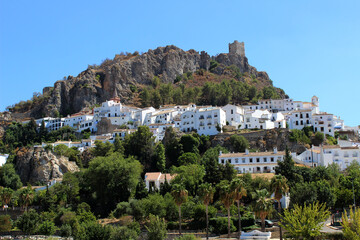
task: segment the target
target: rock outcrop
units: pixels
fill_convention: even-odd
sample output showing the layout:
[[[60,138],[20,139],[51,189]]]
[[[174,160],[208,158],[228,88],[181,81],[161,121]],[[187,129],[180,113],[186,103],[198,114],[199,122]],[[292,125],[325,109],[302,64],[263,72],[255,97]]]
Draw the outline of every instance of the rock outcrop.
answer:
[[[216,56],[211,56],[204,51],[200,53],[194,50],[185,51],[177,47],[172,45],[164,47],[159,47],[142,54],[126,54],[116,55],[114,59],[110,60],[106,60],[99,66],[89,66],[88,69],[80,73],[77,77],[70,76],[54,83],[54,87],[44,87],[43,92],[44,100],[25,113],[23,117],[28,117],[55,116],[61,114],[65,116],[79,111],[86,107],[90,107],[105,101],[116,95],[120,97],[123,103],[128,104],[136,104],[133,93],[130,86],[135,86],[139,88],[152,84],[152,80],[154,76],[159,77],[163,83],[173,83],[176,77],[187,72],[194,72],[200,69],[210,70],[210,60],[215,60],[220,64],[212,73],[220,75],[226,72],[226,67],[233,65],[239,68],[242,73],[246,73],[254,78],[264,86],[273,86],[266,72],[259,72],[253,67],[249,65],[247,57],[245,55],[244,44],[236,41],[229,45],[229,53],[222,53]]]
[[[62,178],[63,174],[67,172],[74,172],[79,171],[79,169],[75,162],[69,161],[67,157],[57,156],[52,153],[41,148],[22,148],[17,151],[15,160],[14,161],[15,168],[21,179],[24,184],[29,183],[33,184],[38,182],[45,183],[53,179],[57,179]]]

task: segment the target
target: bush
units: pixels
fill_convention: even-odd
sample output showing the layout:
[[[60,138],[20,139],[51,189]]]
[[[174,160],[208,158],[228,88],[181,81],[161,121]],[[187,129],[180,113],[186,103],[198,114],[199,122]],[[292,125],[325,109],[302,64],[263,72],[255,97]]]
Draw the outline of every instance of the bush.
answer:
[[[216,218],[213,218],[209,220],[209,228],[212,233],[219,234],[224,234],[228,232],[228,218],[226,217],[220,217]],[[230,221],[230,230],[231,232],[235,232],[236,231],[236,227],[234,225],[232,219]]]
[[[175,239],[179,240],[199,240],[199,238],[198,238],[191,234],[192,235],[185,235],[181,236],[178,238]]]
[[[0,218],[0,232],[7,232],[11,231],[12,226],[12,222],[10,216],[8,215],[1,215]]]
[[[16,223],[17,227],[25,233],[28,234],[33,234],[36,232],[39,222],[40,218],[38,213],[33,209],[32,209],[27,212],[26,212],[21,216],[19,218]]]
[[[131,228],[124,226],[120,226],[122,227],[114,227],[112,230],[110,240],[133,240],[138,238],[139,233],[135,230]]]
[[[47,220],[48,221],[44,221],[39,227],[38,233],[44,235],[48,235],[46,236],[52,235],[54,234],[56,230],[55,228],[55,224],[51,221]]]
[[[149,218],[149,222],[147,226],[145,226],[148,232],[147,236],[148,240],[164,240],[166,237],[167,236],[166,223],[164,219],[157,217],[159,216],[150,215]]]
[[[70,237],[72,234],[72,229],[70,225],[69,224],[65,224],[61,226],[60,231],[60,236],[65,237]]]

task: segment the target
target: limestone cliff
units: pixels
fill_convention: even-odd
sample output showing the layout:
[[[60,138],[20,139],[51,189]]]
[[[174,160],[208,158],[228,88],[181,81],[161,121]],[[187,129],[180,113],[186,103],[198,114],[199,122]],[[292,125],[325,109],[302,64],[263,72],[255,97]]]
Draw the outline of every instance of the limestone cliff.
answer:
[[[29,183],[33,184],[37,182],[45,183],[53,179],[62,178],[63,174],[67,172],[74,172],[79,171],[79,169],[75,162],[68,161],[68,158],[61,156],[57,156],[52,153],[41,148],[22,148],[17,151],[14,163],[16,171],[20,175],[21,180],[24,184]]]
[[[43,95],[38,104],[33,104],[25,110],[20,110],[22,117],[32,117],[53,116],[61,114],[65,115],[80,111],[84,108],[93,106],[107,100],[116,94],[122,99],[122,102],[129,104],[139,105],[135,95],[130,91],[132,85],[139,89],[151,84],[154,76],[159,77],[163,83],[174,83],[175,78],[180,75],[187,72],[194,72],[200,69],[209,70],[211,60],[216,60],[220,65],[213,70],[214,75],[220,76],[219,79],[226,79],[226,67],[234,65],[243,73],[257,81],[250,82],[258,88],[266,86],[272,86],[272,82],[269,78],[266,72],[260,72],[250,65],[244,51],[244,44],[236,41],[229,45],[229,53],[222,53],[216,56],[211,56],[203,51],[200,53],[194,50],[185,51],[172,45],[164,47],[160,47],[142,54],[123,54],[117,55],[111,60],[106,60],[99,66],[89,66],[88,69],[80,73],[77,77],[70,76],[54,83],[54,87],[45,87],[43,90]],[[211,78],[204,81],[212,81]],[[200,85],[204,83],[199,80]]]

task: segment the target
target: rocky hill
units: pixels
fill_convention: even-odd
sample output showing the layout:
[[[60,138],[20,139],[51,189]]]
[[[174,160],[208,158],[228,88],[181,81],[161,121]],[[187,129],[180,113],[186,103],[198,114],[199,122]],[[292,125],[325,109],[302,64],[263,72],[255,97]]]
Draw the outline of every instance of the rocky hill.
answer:
[[[260,90],[265,87],[272,87],[272,82],[266,72],[259,71],[250,65],[245,55],[244,44],[236,41],[229,45],[229,53],[221,53],[214,57],[203,51],[199,53],[194,50],[185,51],[172,45],[151,50],[145,53],[121,54],[117,55],[111,60],[107,59],[100,65],[90,66],[76,77],[70,76],[56,82],[53,87],[44,87],[43,93],[26,102],[21,102],[9,108],[15,118],[51,116],[65,115],[77,112],[87,107],[92,107],[116,95],[120,97],[124,103],[140,106],[139,97],[143,89],[152,85],[155,76],[164,84],[171,83],[176,89],[181,83],[187,86],[202,86],[206,82],[220,82],[225,79],[232,79],[243,82]],[[187,73],[193,77],[185,82],[178,82],[179,77]],[[280,98],[286,94],[280,89],[274,88]]]

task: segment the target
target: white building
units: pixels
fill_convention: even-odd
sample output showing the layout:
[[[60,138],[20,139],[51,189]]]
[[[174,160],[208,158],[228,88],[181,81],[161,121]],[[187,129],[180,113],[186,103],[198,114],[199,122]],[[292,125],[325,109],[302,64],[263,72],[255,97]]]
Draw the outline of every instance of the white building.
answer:
[[[281,113],[271,113],[267,110],[257,110],[250,112],[246,112],[244,118],[244,123],[239,127],[242,129],[265,129],[282,128],[286,128],[286,121],[283,114]]]
[[[93,119],[94,117],[92,113],[85,113],[80,112],[72,115],[65,118],[64,122],[64,126],[69,126],[76,130],[76,131],[81,132],[81,130],[80,129],[84,129],[91,128],[93,124],[92,125]],[[83,125],[83,127],[81,128],[81,125]]]
[[[230,123],[229,124],[229,125],[234,126],[237,128],[238,128],[238,126],[244,122],[244,110],[241,106],[237,106],[229,104],[225,105],[227,106],[222,107],[226,114],[226,122]]]
[[[302,110],[295,110],[288,114],[288,120],[289,128],[292,129],[296,129],[300,130],[307,126],[312,126],[313,122],[312,117],[312,113],[313,113],[312,109],[304,109]]]
[[[168,183],[172,180],[175,175],[172,175],[168,173],[154,172],[149,172],[145,174],[145,181],[146,187],[149,191],[150,187],[153,189],[160,189],[161,185],[165,183],[165,178]]]
[[[360,163],[360,150],[358,146],[341,147],[338,145],[326,145],[319,147],[312,147],[312,149],[309,149],[298,155],[296,153],[292,153],[293,157],[295,161],[299,161],[305,163],[306,165],[321,166],[327,166],[333,163],[339,164],[341,170],[347,169],[345,168],[350,165],[352,161],[356,161]]]
[[[335,130],[339,128],[339,130],[344,128],[344,124],[343,121],[332,114],[327,113],[325,112],[321,112],[323,113],[314,114],[313,117],[313,121],[314,131],[317,132],[321,132],[329,135],[334,136]]]
[[[9,156],[9,154],[0,154],[0,166],[4,165],[6,162]]]
[[[200,135],[215,135],[219,132],[218,130],[219,126],[221,129],[226,123],[226,116],[225,111],[218,107],[199,107],[194,111],[190,111],[184,112],[181,116],[181,123],[180,130],[184,132],[196,131]]]
[[[250,152],[246,149],[245,153],[224,153],[220,152],[219,159],[219,164],[226,164],[227,162],[233,165],[236,170],[240,173],[274,173],[278,161],[283,161],[284,155],[285,157],[285,152],[278,152],[275,147],[273,152]]]

